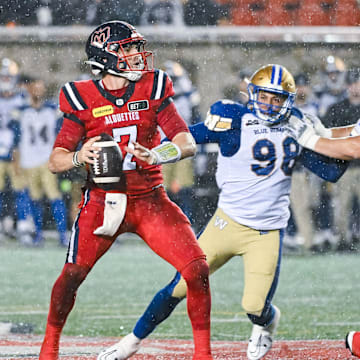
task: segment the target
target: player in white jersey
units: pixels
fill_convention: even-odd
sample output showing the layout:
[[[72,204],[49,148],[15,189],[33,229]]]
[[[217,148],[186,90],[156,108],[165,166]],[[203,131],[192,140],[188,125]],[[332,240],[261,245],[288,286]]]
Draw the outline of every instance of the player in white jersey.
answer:
[[[44,195],[49,199],[53,216],[59,233],[59,243],[62,247],[67,245],[66,233],[67,229],[67,211],[59,189],[56,175],[51,173],[48,169],[48,162],[57,133],[57,129],[60,129],[60,123],[61,119],[56,104],[45,100],[45,95],[46,89],[43,80],[28,78],[26,82],[26,87],[30,96],[29,103],[20,107],[17,115],[20,126],[20,139],[18,147],[20,167],[25,173],[30,194],[32,206],[32,213],[35,225],[35,237],[33,241],[34,245],[40,245],[43,240],[43,205],[41,201]]]
[[[216,177],[220,192],[217,210],[199,238],[199,243],[206,255],[211,274],[228,262],[233,256],[242,256],[244,263],[244,285],[242,305],[253,325],[247,352],[248,359],[252,360],[261,359],[271,349],[273,336],[279,323],[280,311],[272,302],[278,281],[281,259],[282,239],[289,216],[289,198],[292,166],[297,158],[313,171],[331,181],[335,181],[343,172],[346,165],[328,162],[308,151],[299,156],[301,150],[296,140],[284,132],[284,125],[290,116],[303,117],[302,113],[293,107],[296,92],[294,78],[282,65],[267,65],[256,71],[252,76],[248,87],[249,101],[246,106],[227,100],[217,101],[210,108],[205,122],[189,127],[197,143],[219,143],[218,165]],[[186,285],[178,272],[171,283],[158,292],[143,315],[138,321],[133,331],[114,346],[112,355],[109,350],[99,355],[98,360],[120,360],[127,359],[139,349],[141,340],[150,334],[160,322],[167,318],[175,307],[186,295]]]
[[[15,149],[19,140],[19,123],[14,120],[13,113],[15,109],[22,105],[26,101],[24,95],[18,91],[17,82],[18,67],[16,63],[8,58],[1,59],[0,70],[0,220],[3,220],[6,207],[14,200],[15,204],[17,229],[17,236],[21,242],[27,242],[28,233],[31,229],[31,224],[27,219],[30,212],[29,198],[25,188],[24,176],[20,173],[15,161],[17,156]],[[9,177],[13,199],[8,199],[8,195],[5,191],[6,177]],[[0,237],[2,234],[1,224],[0,222]]]

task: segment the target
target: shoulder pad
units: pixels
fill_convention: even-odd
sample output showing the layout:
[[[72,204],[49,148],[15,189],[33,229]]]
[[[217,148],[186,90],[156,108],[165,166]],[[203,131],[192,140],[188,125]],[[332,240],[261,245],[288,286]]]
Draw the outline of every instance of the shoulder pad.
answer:
[[[222,117],[226,117],[234,119],[240,117],[245,113],[247,109],[242,104],[226,99],[222,99],[212,104],[210,108],[210,113],[213,115],[218,115]]]
[[[303,118],[303,114],[301,110],[295,107],[294,106],[291,110],[291,116],[295,116],[301,119]]]
[[[87,83],[89,81],[85,81],[81,82],[69,82],[64,85],[61,90],[60,95],[60,108],[62,112],[69,113],[75,111],[80,111],[85,110],[88,108],[80,93],[83,83]]]
[[[152,91],[151,94],[150,99],[153,100],[158,100],[165,97],[169,97],[174,95],[174,92],[172,82],[170,78],[167,73],[162,70],[158,69],[155,69],[153,73],[154,74]]]

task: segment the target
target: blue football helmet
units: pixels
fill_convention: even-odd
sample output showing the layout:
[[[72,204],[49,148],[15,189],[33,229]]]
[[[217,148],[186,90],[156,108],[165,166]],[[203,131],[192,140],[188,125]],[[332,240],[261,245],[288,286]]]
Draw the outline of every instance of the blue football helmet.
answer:
[[[270,64],[262,67],[255,72],[251,77],[248,86],[248,91],[249,97],[248,108],[254,113],[256,117],[263,121],[268,125],[272,125],[280,123],[282,121],[287,120],[290,115],[292,107],[294,103],[296,95],[296,90],[294,78],[286,68],[280,65]],[[267,92],[281,96],[284,100],[282,105],[278,106],[262,103],[259,98],[260,92]],[[266,110],[260,107],[262,105],[266,105]]]

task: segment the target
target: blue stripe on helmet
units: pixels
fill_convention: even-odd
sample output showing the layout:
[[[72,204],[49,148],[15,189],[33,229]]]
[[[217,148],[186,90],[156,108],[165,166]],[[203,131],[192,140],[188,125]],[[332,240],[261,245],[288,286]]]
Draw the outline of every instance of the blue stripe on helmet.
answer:
[[[283,70],[281,66],[280,65],[279,70],[278,85],[281,85]]]
[[[275,71],[275,66],[272,66],[271,82],[272,85],[274,83]]]

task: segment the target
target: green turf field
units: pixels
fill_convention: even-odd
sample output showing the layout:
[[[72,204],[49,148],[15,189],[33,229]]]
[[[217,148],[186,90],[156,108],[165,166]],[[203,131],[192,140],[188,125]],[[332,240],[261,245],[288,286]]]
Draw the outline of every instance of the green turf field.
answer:
[[[360,255],[327,254],[314,256],[296,256],[284,255],[279,285],[274,301],[282,310],[282,317],[278,331],[277,339],[343,339],[348,329],[360,328],[360,310],[359,306],[360,286]],[[140,240],[134,238],[115,245],[99,262],[80,289],[75,307],[68,320],[63,333],[69,335],[100,336],[117,336],[127,334],[132,328],[136,320],[156,291],[170,280],[174,273],[173,269],[149,250]],[[44,248],[34,249],[21,248],[12,243],[0,246],[1,257],[0,268],[1,279],[0,314],[0,321],[29,322],[35,325],[35,331],[40,334],[44,332],[51,288],[62,268],[66,253],[66,249],[60,249],[52,244],[47,244]],[[242,281],[242,258],[235,258],[211,277],[212,301],[212,340],[247,340],[251,326],[241,307]],[[184,301],[175,311],[170,319],[163,323],[151,337],[157,338],[191,339],[191,329],[186,313],[186,305]]]

